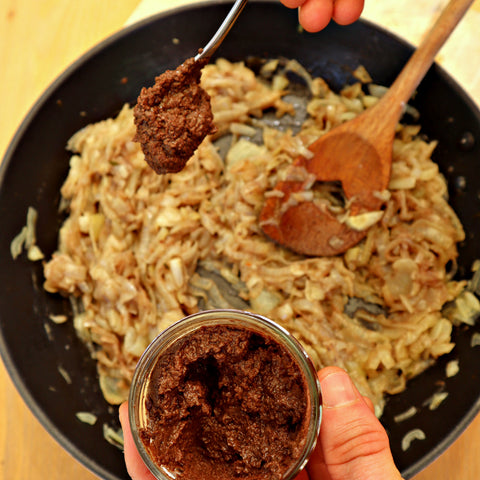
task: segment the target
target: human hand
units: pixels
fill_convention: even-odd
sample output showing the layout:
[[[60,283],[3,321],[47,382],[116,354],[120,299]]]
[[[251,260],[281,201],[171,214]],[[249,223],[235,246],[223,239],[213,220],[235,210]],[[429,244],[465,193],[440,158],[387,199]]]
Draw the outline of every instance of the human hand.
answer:
[[[128,403],[125,402],[119,406],[119,417],[123,432],[124,442],[124,456],[127,470],[132,480],[156,480],[155,478],[143,461],[137,449],[131,432],[128,414]]]
[[[390,448],[387,434],[380,422],[375,416],[372,402],[360,394],[345,371],[337,367],[326,367],[318,372],[322,394],[322,400],[323,406],[321,427],[317,445],[306,468],[309,480],[402,480],[401,476],[394,463]]]
[[[400,472],[396,469],[390,450],[387,434],[374,414],[371,402],[363,397],[354,386],[346,372],[338,367],[327,367],[318,372],[322,393],[323,401],[322,422],[317,446],[312,455],[306,468],[294,480],[401,480]],[[133,480],[156,480],[143,462],[136,448],[129,426],[127,403],[120,405],[120,420],[123,428],[125,457],[127,469]]]
[[[316,32],[321,30],[327,26],[331,19],[341,25],[346,25],[354,22],[360,17],[364,4],[364,0],[280,0],[282,4],[289,8],[299,8],[299,22],[306,31],[311,32]]]

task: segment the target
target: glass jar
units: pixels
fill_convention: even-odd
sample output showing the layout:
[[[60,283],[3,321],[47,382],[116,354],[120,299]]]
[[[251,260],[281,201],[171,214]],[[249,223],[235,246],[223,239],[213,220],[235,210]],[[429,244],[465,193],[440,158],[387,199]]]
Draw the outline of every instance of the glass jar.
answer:
[[[188,316],[172,325],[156,337],[143,354],[138,363],[133,378],[129,398],[129,418],[134,441],[143,460],[152,473],[158,480],[191,479],[181,473],[170,471],[166,466],[157,464],[152,457],[142,439],[142,435],[149,423],[149,411],[151,407],[151,399],[147,400],[152,374],[159,360],[178,346],[183,337],[185,345],[190,345],[192,335],[207,331],[209,327],[215,327],[216,332],[221,326],[236,330],[248,331],[247,335],[255,334],[280,346],[280,350],[288,354],[292,365],[296,365],[303,380],[304,402],[305,408],[302,423],[303,446],[279,479],[284,480],[293,479],[306,464],[316,443],[321,421],[321,396],[318,378],[312,362],[299,342],[286,330],[274,322],[262,316],[239,310],[209,310]],[[166,364],[171,364],[170,356]],[[240,476],[236,478],[249,478]]]

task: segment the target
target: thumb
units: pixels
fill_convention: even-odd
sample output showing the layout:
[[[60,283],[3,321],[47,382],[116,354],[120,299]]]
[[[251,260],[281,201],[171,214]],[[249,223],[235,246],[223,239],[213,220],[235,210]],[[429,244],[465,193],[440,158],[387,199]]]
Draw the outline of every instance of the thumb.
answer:
[[[385,430],[365,400],[355,387],[345,371],[336,367],[328,367],[321,370],[318,374],[320,382],[323,400],[322,421],[319,438],[319,444],[311,458],[307,468],[311,479],[346,480],[401,480],[401,476],[394,463],[389,446],[389,441]]]
[[[143,461],[135,445],[128,419],[128,406],[127,402],[125,402],[119,406],[119,417],[123,432],[124,440],[124,453],[127,470],[133,480],[155,480],[155,478]]]

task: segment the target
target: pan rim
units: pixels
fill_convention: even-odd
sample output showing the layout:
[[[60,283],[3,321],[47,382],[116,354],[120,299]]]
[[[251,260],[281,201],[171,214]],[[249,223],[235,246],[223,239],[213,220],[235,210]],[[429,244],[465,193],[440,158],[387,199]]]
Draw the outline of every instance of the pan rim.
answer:
[[[22,120],[8,145],[0,166],[0,190],[3,184],[6,172],[14,157],[15,152],[26,131],[38,113],[55,91],[82,66],[89,62],[96,55],[125,37],[147,25],[153,24],[164,18],[180,12],[201,8],[216,8],[221,5],[232,4],[230,0],[221,0],[207,1],[198,2],[170,9],[133,23],[123,28],[96,44],[63,70],[49,85],[32,105]],[[0,312],[0,355],[13,384],[29,409],[46,430],[57,442],[64,449],[89,470],[107,480],[118,480],[117,476],[113,475],[75,446],[71,440],[58,429],[31,394],[13,361],[13,357],[4,337],[2,326],[4,314]],[[410,478],[421,471],[448,448],[464,431],[480,411],[480,397],[465,414],[455,428],[431,450],[419,460],[401,473],[406,478]],[[439,65],[435,64],[435,68],[443,79],[453,86],[462,99],[475,114],[480,124],[480,110],[468,93]],[[368,20],[362,19],[358,21],[389,36],[413,51],[412,45],[400,37],[386,29]],[[264,4],[278,3],[277,0],[252,0],[251,3]]]

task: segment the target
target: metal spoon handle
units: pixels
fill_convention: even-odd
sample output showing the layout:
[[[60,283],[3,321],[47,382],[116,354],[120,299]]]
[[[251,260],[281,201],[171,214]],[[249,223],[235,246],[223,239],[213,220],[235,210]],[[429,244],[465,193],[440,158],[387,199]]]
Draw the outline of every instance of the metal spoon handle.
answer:
[[[224,20],[220,27],[212,38],[199,54],[198,53],[195,57],[196,62],[202,58],[212,56],[213,54],[222,42],[230,30],[242,11],[246,4],[248,0],[236,0],[230,11]]]

